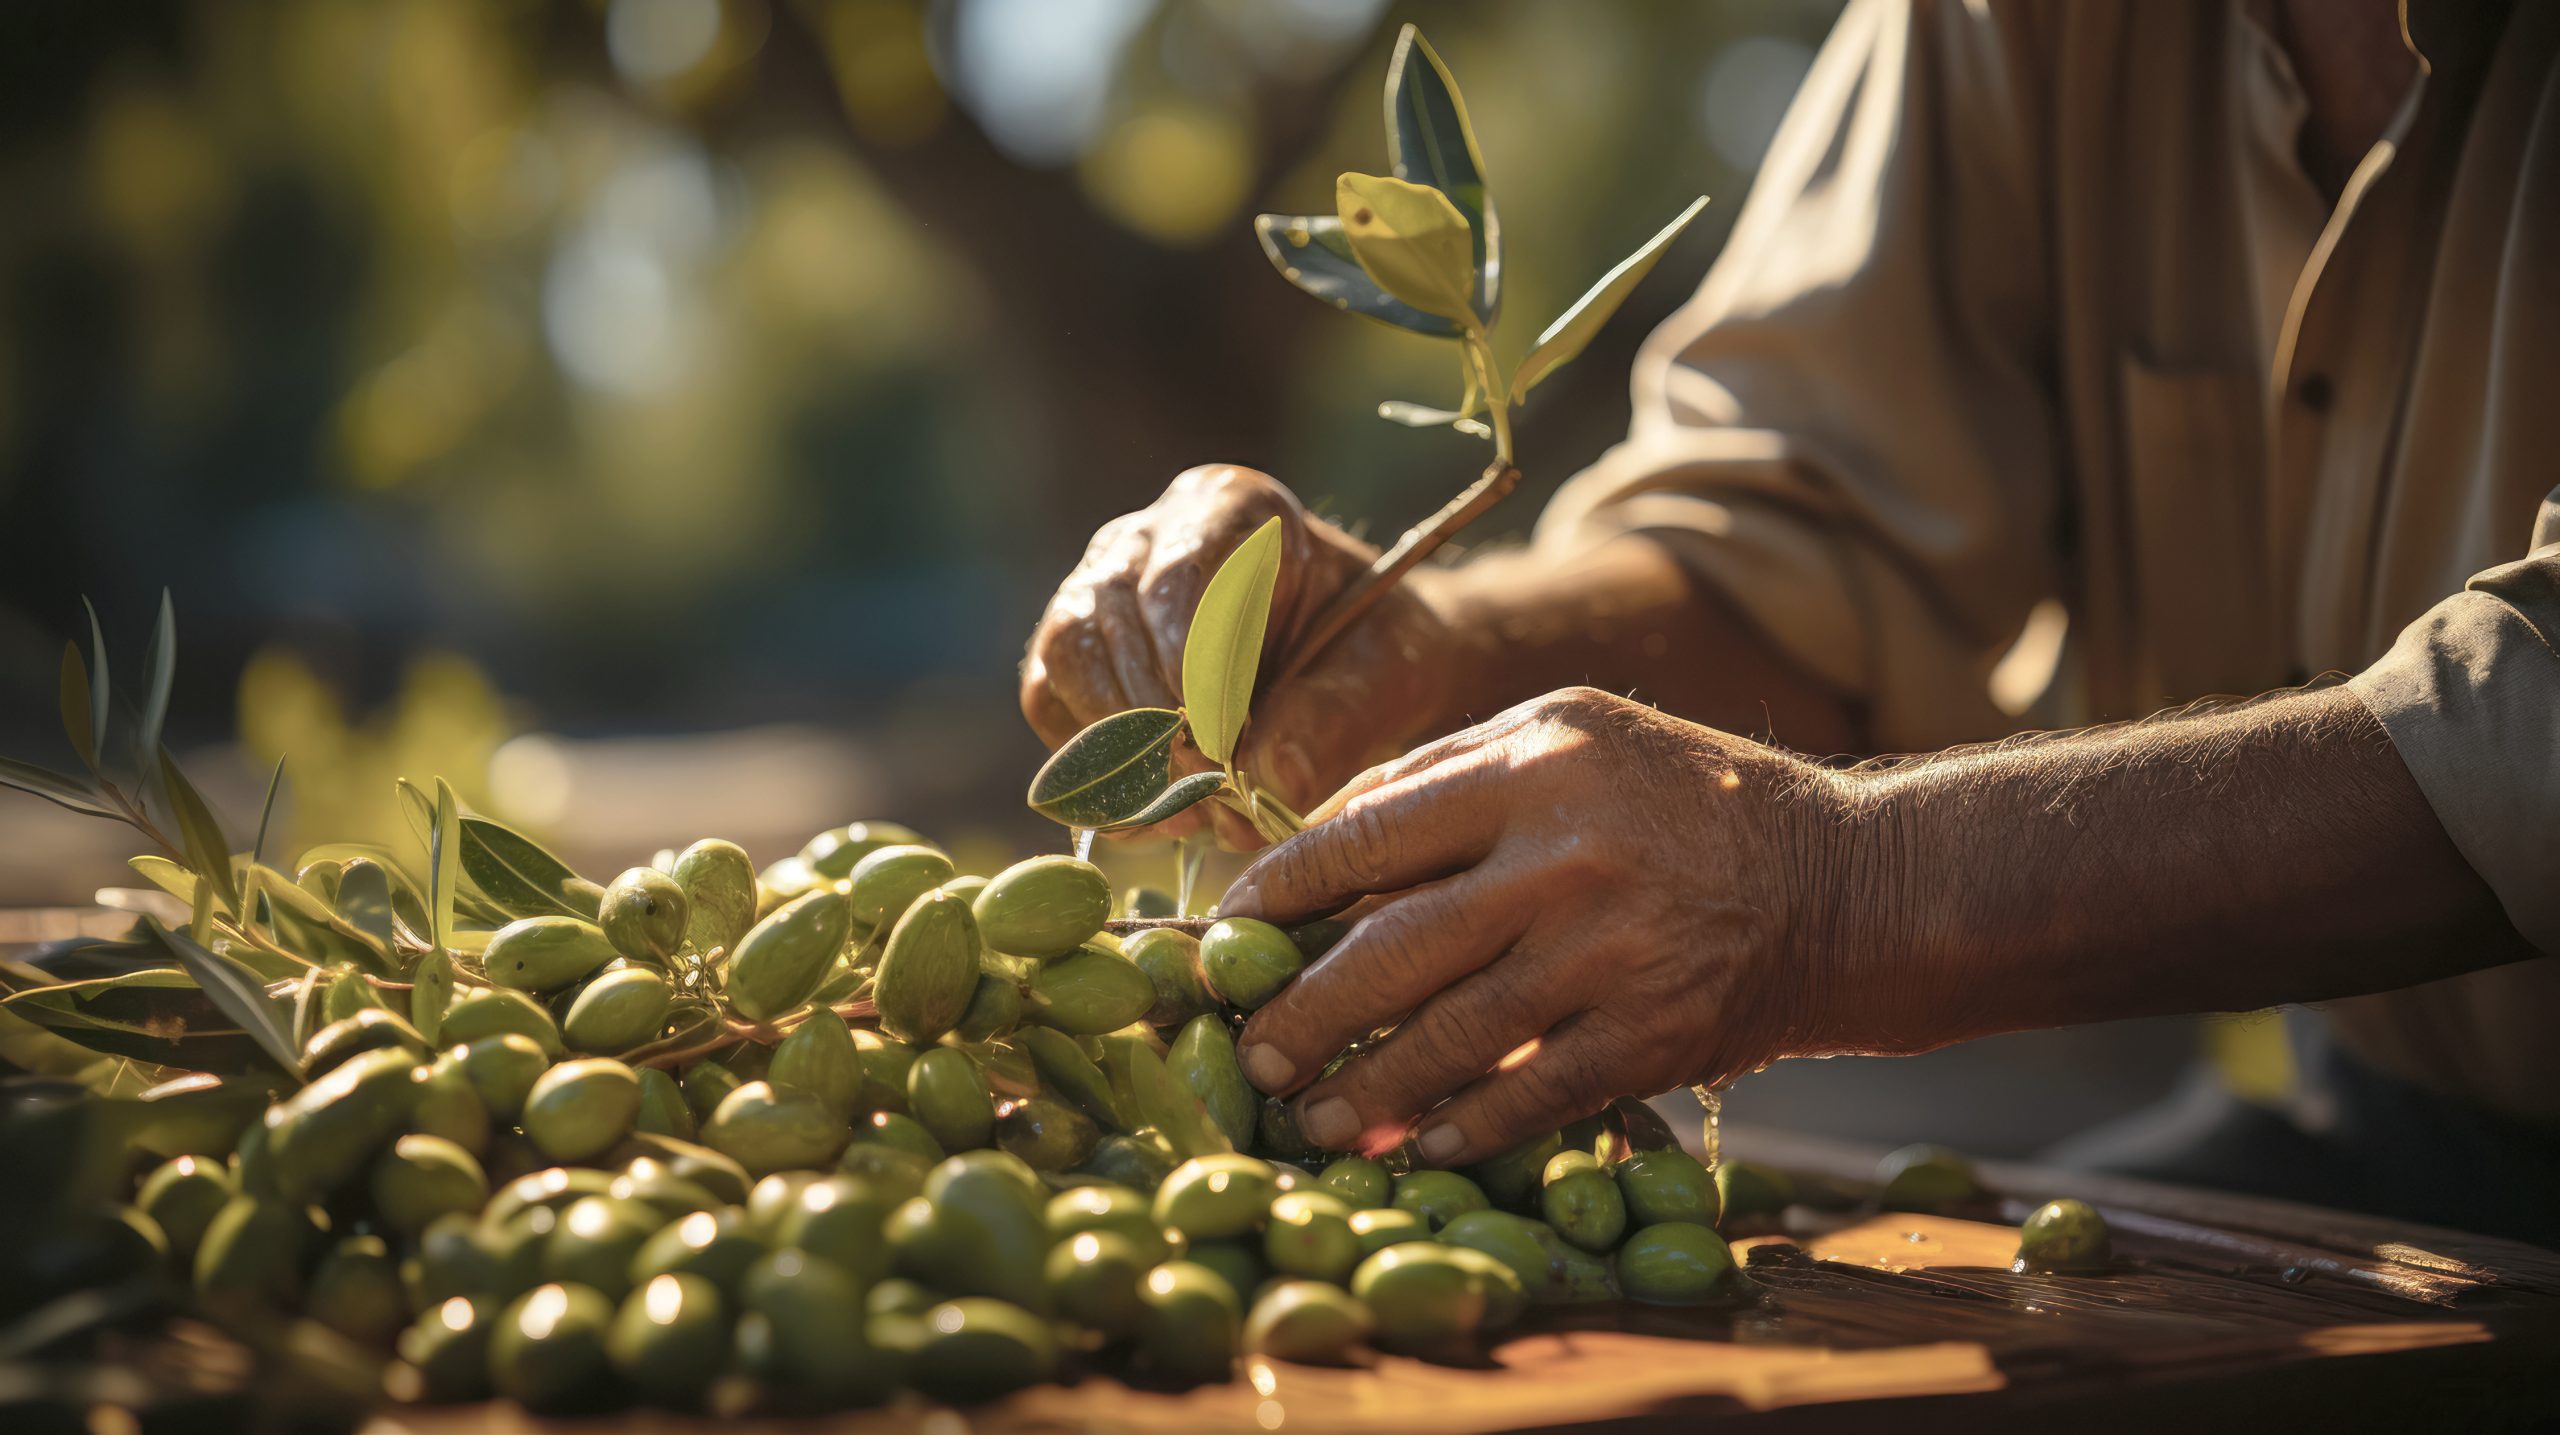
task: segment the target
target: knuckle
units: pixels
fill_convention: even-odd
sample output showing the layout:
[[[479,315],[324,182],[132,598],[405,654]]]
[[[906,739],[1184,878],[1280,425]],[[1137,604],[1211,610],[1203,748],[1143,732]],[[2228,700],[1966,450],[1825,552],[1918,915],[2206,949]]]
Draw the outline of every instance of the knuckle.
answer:
[[[1396,996],[1398,1000],[1417,995],[1425,984],[1427,927],[1400,903],[1383,908],[1362,919],[1343,943],[1358,958],[1362,979]]]

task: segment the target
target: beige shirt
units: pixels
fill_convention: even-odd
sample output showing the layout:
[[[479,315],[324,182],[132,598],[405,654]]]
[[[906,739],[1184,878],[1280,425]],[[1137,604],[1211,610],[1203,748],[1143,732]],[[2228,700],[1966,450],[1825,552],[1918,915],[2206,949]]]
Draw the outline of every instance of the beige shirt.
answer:
[[[1540,543],[1572,546],[1631,529],[1666,534],[1798,664],[1859,707],[1879,749],[1917,751],[2018,730],[2140,716],[2204,696],[2261,692],[2340,670],[2379,715],[2452,838],[2540,951],[2560,955],[2560,352],[2560,3],[2408,0],[2407,27],[2428,71],[2332,211],[2296,159],[2306,103],[2262,15],[2245,0],[1854,0],[1805,84],[1722,257],[1695,298],[1650,338],[1635,370],[1632,434],[1562,492],[1541,523]],[[2361,1054],[2416,1081],[2552,1125],[2560,1114],[2560,959],[2545,958],[2332,1007],[2340,1033]]]

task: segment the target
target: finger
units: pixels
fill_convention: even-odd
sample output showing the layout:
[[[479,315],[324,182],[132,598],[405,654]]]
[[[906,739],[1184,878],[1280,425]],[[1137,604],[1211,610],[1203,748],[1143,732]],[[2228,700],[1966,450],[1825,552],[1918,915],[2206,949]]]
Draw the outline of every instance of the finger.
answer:
[[[1642,1084],[1630,1080],[1630,1062],[1642,1046],[1595,1012],[1585,1012],[1555,1026],[1531,1048],[1505,1060],[1424,1118],[1416,1143],[1420,1156],[1434,1166],[1455,1166],[1488,1159],[1537,1134],[1562,1127]]]
[[[1485,966],[1512,946],[1527,928],[1533,906],[1525,889],[1504,875],[1479,869],[1417,887],[1368,913],[1324,955],[1254,1014],[1244,1031],[1238,1057],[1249,1078],[1265,1092],[1288,1092],[1312,1079],[1325,1062],[1357,1040],[1393,1022]]]
[[[1096,623],[1102,628],[1118,686],[1128,706],[1179,708],[1181,703],[1156,660],[1156,647],[1136,590],[1123,584],[1110,584],[1096,592]]]
[[[1558,993],[1543,982],[1549,966],[1531,953],[1515,953],[1494,962],[1424,1003],[1376,1047],[1353,1058],[1330,1078],[1307,1091],[1299,1102],[1300,1127],[1309,1140],[1330,1149],[1384,1150],[1402,1142],[1416,1118],[1486,1074],[1579,1006],[1570,990]]]
[[[1045,664],[1035,650],[1027,655],[1022,669],[1019,699],[1023,714],[1043,743],[1054,750],[1080,730],[1072,714],[1056,694]]]
[[[1260,857],[1227,891],[1218,907],[1222,915],[1253,917],[1283,925],[1335,913],[1362,897],[1414,887],[1476,864],[1491,850],[1502,828],[1502,805],[1483,776],[1492,769],[1478,760],[1463,759],[1358,797],[1328,820],[1312,825]]]

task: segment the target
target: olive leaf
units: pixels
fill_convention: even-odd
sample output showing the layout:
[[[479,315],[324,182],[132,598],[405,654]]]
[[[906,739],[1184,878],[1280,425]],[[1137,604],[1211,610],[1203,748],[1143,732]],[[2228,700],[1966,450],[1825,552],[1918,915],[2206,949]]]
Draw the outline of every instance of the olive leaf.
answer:
[[[0,1001],[0,1011],[27,1021],[93,1052],[193,1070],[234,1071],[268,1067],[269,1055],[219,1007],[185,970],[161,965],[105,977],[21,985],[15,973],[0,973],[0,983],[12,988]]]
[[[429,950],[444,951],[451,933],[455,906],[456,867],[460,856],[460,824],[458,802],[449,784],[442,777],[437,779],[434,821],[429,840]]]
[[[1166,821],[1200,802],[1215,796],[1228,787],[1227,775],[1220,770],[1189,774],[1172,782],[1140,811],[1096,830],[1113,831],[1145,827]]]
[[[198,877],[210,883],[212,893],[221,900],[223,910],[235,915],[243,915],[240,892],[231,864],[228,844],[208,805],[178,767],[165,746],[159,750],[159,766],[163,786],[180,827],[182,845]]]
[[[333,904],[338,917],[389,952],[396,950],[394,896],[389,872],[380,864],[366,859],[348,860],[341,869]]]
[[[1346,312],[1431,337],[1455,338],[1463,331],[1454,321],[1418,309],[1387,293],[1359,265],[1338,215],[1297,216],[1265,213],[1255,217],[1254,231],[1266,256],[1282,277],[1303,291]]]
[[[1489,436],[1490,430],[1472,416],[1482,410],[1480,401],[1458,410],[1445,410],[1404,401],[1390,401],[1380,402],[1377,411],[1380,418],[1411,428],[1450,426],[1476,437]]]
[[[32,764],[0,757],[0,786],[27,793],[79,814],[88,816],[111,817],[117,815],[97,804],[88,785],[73,777]]]
[[[108,759],[107,741],[109,725],[111,690],[108,653],[94,606],[84,596],[83,601],[92,636],[92,654],[95,666],[89,685],[89,727],[83,751],[91,755],[92,766],[103,765]],[[147,764],[150,757],[149,751],[137,752],[137,761]]]
[[[1165,708],[1139,708],[1112,715],[1087,727],[1053,753],[1032,780],[1026,801],[1036,812],[1066,826],[1098,830],[1119,824],[1156,801],[1170,785],[1172,744],[1184,725],[1183,714]]]
[[[252,889],[265,903],[280,944],[320,964],[351,963],[385,976],[394,969],[391,945],[350,921],[281,872],[260,864],[249,868]]]
[[[251,850],[251,863],[262,862],[286,758],[280,755],[271,773]]]
[[[1247,720],[1281,561],[1281,519],[1268,519],[1228,556],[1206,586],[1194,612],[1183,655],[1182,690],[1193,743],[1208,758],[1231,768],[1237,740]]]
[[[411,1022],[431,1045],[437,1041],[454,992],[452,959],[448,951],[440,947],[428,952],[418,963],[412,975]]]
[[[91,688],[87,669],[75,642],[66,639],[61,667],[59,702],[64,730],[83,764],[94,773],[98,766],[99,758],[91,725]]]
[[[1472,238],[1473,306],[1478,317],[1489,326],[1499,311],[1501,258],[1498,221],[1483,172],[1484,164],[1462,98],[1450,72],[1415,26],[1408,24],[1401,30],[1389,67],[1385,90],[1385,122],[1395,178],[1435,188],[1449,199],[1468,224]]]
[[[159,751],[173,684],[176,646],[173,607],[168,590],[164,588],[152,636],[146,649],[144,661],[146,696],[141,710],[134,751],[138,754],[146,755]]]
[[[182,864],[154,854],[139,854],[128,859],[128,866],[152,884],[182,902],[193,905],[198,881],[194,874]]]
[[[1157,1128],[1183,1159],[1231,1152],[1235,1148],[1212,1119],[1199,1099],[1176,1082],[1155,1051],[1138,1036],[1113,1034],[1102,1038],[1106,1059],[1120,1083],[1128,1089],[1136,1118]]]
[[[1524,397],[1544,376],[1578,356],[1638,284],[1651,271],[1671,242],[1683,232],[1709,201],[1701,195],[1641,247],[1621,261],[1541,334],[1531,352],[1523,358],[1513,377],[1512,393]]]
[[[1475,275],[1471,233],[1466,217],[1438,190],[1391,177],[1345,172],[1336,179],[1337,213],[1358,265],[1387,293],[1420,310],[1472,326],[1476,321],[1472,306]]]
[[[502,911],[513,917],[564,914],[592,922],[599,918],[602,889],[582,878],[559,859],[530,838],[490,819],[463,815],[459,820],[460,865],[464,878]]]
[[[145,918],[140,927],[170,952],[194,979],[206,997],[256,1043],[261,1050],[287,1073],[299,1075],[300,1063],[287,1025],[260,981],[238,961],[212,951],[189,936]]]

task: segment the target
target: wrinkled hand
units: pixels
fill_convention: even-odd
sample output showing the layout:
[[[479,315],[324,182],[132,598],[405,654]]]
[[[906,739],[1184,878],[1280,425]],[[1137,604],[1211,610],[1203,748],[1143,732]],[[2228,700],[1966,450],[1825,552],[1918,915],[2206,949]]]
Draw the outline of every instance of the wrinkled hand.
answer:
[[[1267,1092],[1296,1092],[1301,1128],[1318,1146],[1381,1153],[1416,1130],[1423,1159],[1442,1166],[1476,1160],[1592,1112],[1617,1095],[1650,1096],[1687,1082],[1722,1080],[1799,1046],[1801,994],[1816,981],[1800,939],[1800,895],[1819,878],[1824,783],[1818,769],[1774,751],[1588,688],[1544,696],[1359,776],[1299,835],[1265,853],[1227,893],[1221,913],[1295,924],[1377,898],[1346,936],[1247,1023],[1241,1050],[1248,1076]],[[1313,1080],[1333,1055],[1391,1023],[1395,1031],[1321,1081]]]
[[[1225,557],[1268,518],[1283,517],[1283,559],[1274,595],[1265,664],[1277,663],[1331,600],[1375,559],[1377,550],[1309,514],[1287,489],[1265,474],[1225,464],[1184,471],[1152,506],[1104,525],[1051,602],[1030,641],[1019,690],[1023,713],[1053,749],[1090,723],[1132,707],[1180,707],[1182,652],[1200,594]],[[1469,646],[1429,597],[1431,577],[1417,573],[1381,599],[1302,673],[1258,699],[1242,745],[1242,765],[1296,809],[1315,803],[1362,767],[1445,728]],[[1221,841],[1236,849],[1260,845],[1249,825],[1223,808],[1205,804],[1155,829],[1160,836],[1188,834],[1214,811]],[[1212,765],[1187,747],[1177,758],[1181,772],[1205,770]]]

